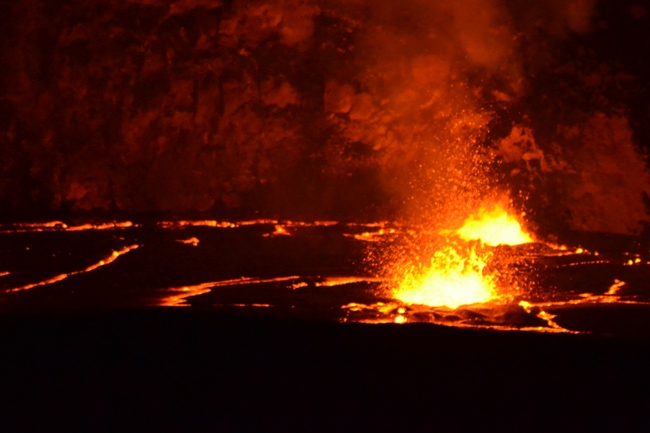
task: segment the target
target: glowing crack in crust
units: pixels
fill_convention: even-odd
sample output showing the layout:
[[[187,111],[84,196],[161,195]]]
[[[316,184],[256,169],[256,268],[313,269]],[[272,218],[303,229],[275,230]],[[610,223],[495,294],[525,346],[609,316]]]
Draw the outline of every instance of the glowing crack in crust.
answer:
[[[8,292],[14,292],[26,290],[41,286],[52,284],[72,276],[90,272],[100,267],[105,266],[113,262],[118,258],[123,255],[139,247],[136,243],[135,245],[125,247],[120,250],[114,251],[106,258],[82,270],[61,274],[40,282],[9,289]]]
[[[320,281],[315,282],[314,286],[321,287],[331,287],[366,282],[382,282],[385,280],[381,278],[362,276],[363,277],[345,276],[340,276],[336,277],[327,277]]]
[[[534,305],[526,301],[520,301],[519,304],[527,313],[532,314],[546,322],[550,328],[558,332],[571,333],[580,333],[575,331],[571,331],[558,325],[554,320],[557,316],[549,313],[540,308],[539,305]]]
[[[246,277],[202,283],[194,285],[183,286],[163,289],[164,293],[172,293],[157,301],[156,306],[178,307],[189,306],[187,302],[187,298],[204,294],[209,293],[213,288],[227,286],[253,284],[290,281],[302,278],[298,276],[285,276],[287,277],[267,278],[252,278]]]
[[[546,333],[565,333],[578,334],[583,333],[564,328],[556,324],[553,320],[555,316],[544,311],[535,305],[523,301],[517,306],[506,306],[501,309],[478,308],[474,309],[450,310],[443,307],[429,307],[421,305],[407,305],[396,302],[379,302],[372,304],[350,303],[342,307],[346,313],[346,317],[342,318],[341,322],[355,322],[371,324],[384,324],[393,323],[397,324],[414,323],[429,323],[444,326],[474,329],[487,329],[503,331],[535,332]],[[517,307],[521,315],[526,314],[535,316],[545,322],[547,326],[532,326],[528,325],[518,326],[499,321],[498,317],[505,311],[514,312]],[[487,312],[493,313],[497,320],[491,320]],[[464,319],[458,316],[466,316]]]
[[[191,297],[208,293],[213,289],[219,287],[256,284],[272,283],[277,282],[291,282],[287,287],[293,290],[309,287],[311,283],[314,287],[331,287],[364,282],[384,281],[380,279],[371,277],[355,277],[351,276],[327,277],[317,277],[310,283],[304,281],[304,277],[296,276],[284,276],[286,277],[264,278],[256,278],[246,277],[202,283],[198,284],[164,289],[164,293],[171,293],[171,295],[166,296],[155,304],[155,306],[167,306],[171,307],[188,306],[187,299]],[[264,304],[214,304],[214,306],[240,306],[269,307],[272,305]]]
[[[77,231],[104,230],[121,230],[140,226],[129,221],[94,224],[69,225],[60,221],[49,221],[51,222],[37,223],[19,223],[11,224],[8,226],[0,226],[0,233],[7,233],[41,232],[62,231],[72,232]]]
[[[378,230],[374,231],[369,231],[358,234],[343,234],[347,237],[352,237],[358,240],[368,242],[378,242],[382,241],[385,236],[394,234],[398,231],[394,228],[383,228],[383,227]]]
[[[338,226],[334,233],[364,244],[364,248],[375,248],[411,236],[417,241],[435,239],[437,243],[426,251],[422,261],[399,262],[399,273],[371,277],[358,275],[324,276],[303,275],[272,278],[246,277],[159,289],[149,305],[176,306],[190,306],[189,298],[210,292],[219,287],[281,282],[284,289],[305,291],[301,297],[314,288],[339,287],[334,293],[352,293],[365,293],[362,298],[341,307],[344,316],[339,319],[343,322],[384,323],[400,324],[417,322],[465,328],[556,333],[578,333],[564,327],[562,319],[573,307],[588,308],[604,305],[625,305],[650,306],[633,279],[629,285],[624,281],[612,278],[606,286],[594,288],[592,293],[549,291],[542,287],[536,292],[534,272],[545,268],[552,269],[605,265],[629,268],[650,265],[646,254],[625,253],[623,258],[578,247],[570,247],[539,241],[533,246],[514,247],[497,245],[519,245],[535,238],[520,227],[517,214],[508,214],[503,206],[487,206],[464,220],[458,229],[441,232],[423,227],[412,227],[396,222],[356,223],[329,221],[306,222],[263,220],[224,222],[209,220],[156,223],[157,227],[177,231],[176,241],[195,246],[199,241],[195,233],[181,232],[184,228],[203,227],[225,230],[259,225],[255,232],[264,237],[300,237],[302,228]],[[48,223],[0,225],[0,232],[38,232],[104,230],[120,230],[138,226],[128,222],[70,226],[57,221]],[[55,283],[73,275],[89,272],[108,264],[139,246],[132,245],[113,252],[106,258],[84,269],[55,276],[44,281],[4,290],[5,293],[30,289]],[[500,278],[510,263],[526,265],[512,269],[526,276],[522,285],[525,290],[508,292]],[[274,308],[272,304],[260,303],[261,299],[249,300],[237,299],[227,303],[211,304],[219,308]],[[10,275],[10,271],[0,271],[0,277]],[[627,280],[625,273],[617,277]]]
[[[182,243],[187,245],[196,246],[200,243],[200,240],[199,239],[195,237],[190,237],[192,238],[184,239],[178,239],[177,242]]]
[[[333,226],[341,223],[334,221],[321,221],[307,222],[285,221],[281,222],[273,219],[258,219],[256,220],[234,221],[200,220],[188,220],[168,221],[158,222],[157,225],[163,228],[169,228],[202,227],[225,228],[236,228],[259,225],[271,225],[284,229],[294,227],[312,227]]]

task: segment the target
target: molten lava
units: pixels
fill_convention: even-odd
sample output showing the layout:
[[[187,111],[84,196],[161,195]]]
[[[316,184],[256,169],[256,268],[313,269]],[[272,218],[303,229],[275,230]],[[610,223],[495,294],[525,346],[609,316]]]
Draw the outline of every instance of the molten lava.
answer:
[[[515,217],[507,213],[501,205],[494,205],[490,207],[482,207],[476,215],[470,216],[459,230],[443,232],[456,234],[461,240],[458,241],[447,239],[447,244],[434,253],[426,269],[413,264],[408,265],[401,275],[401,281],[398,287],[393,293],[394,298],[409,304],[419,304],[437,307],[446,307],[454,309],[462,305],[485,303],[499,298],[495,276],[504,270],[497,269],[487,272],[486,268],[492,257],[492,252],[468,241],[478,240],[487,246],[508,245],[516,245],[532,242],[531,236],[522,230],[521,226]]]
[[[421,274],[412,269],[407,272],[405,277],[394,295],[395,298],[407,303],[435,306],[443,306],[454,309],[462,305],[489,302],[495,295],[495,287],[492,275],[484,275],[483,271],[487,263],[487,257],[479,256],[474,248],[470,248],[465,254],[461,254],[456,247],[449,245],[434,253],[431,260],[430,267],[427,271]]]
[[[459,237],[465,241],[478,240],[489,246],[506,245],[517,245],[534,242],[530,235],[522,230],[521,225],[514,216],[510,215],[501,205],[497,204],[489,210],[482,208],[477,215],[473,215],[469,217],[461,228],[456,231]]]

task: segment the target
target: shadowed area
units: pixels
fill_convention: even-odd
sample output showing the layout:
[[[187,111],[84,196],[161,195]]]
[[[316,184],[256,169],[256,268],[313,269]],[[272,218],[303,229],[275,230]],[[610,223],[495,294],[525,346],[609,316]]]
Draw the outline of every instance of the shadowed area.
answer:
[[[71,428],[110,430],[152,428],[163,431],[242,430],[340,431],[410,429],[456,432],[481,430],[520,431],[523,424],[529,432],[578,429],[642,431],[647,428],[648,346],[586,337],[465,331],[425,325],[375,326],[285,322],[281,320],[171,310],[151,310],[61,317],[0,317],[0,351],[2,358],[3,406],[7,412],[0,424],[13,431],[33,429],[51,431]]]

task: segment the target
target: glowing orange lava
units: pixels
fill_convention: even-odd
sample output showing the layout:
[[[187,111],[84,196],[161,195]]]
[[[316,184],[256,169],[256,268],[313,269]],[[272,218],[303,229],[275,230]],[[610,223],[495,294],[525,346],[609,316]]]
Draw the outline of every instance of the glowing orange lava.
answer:
[[[91,265],[84,269],[58,275],[43,281],[14,288],[7,291],[12,292],[27,290],[37,287],[52,284],[63,280],[71,276],[90,272],[103,266],[109,265],[121,256],[139,247],[136,243],[135,245],[127,246],[117,251],[112,251],[111,255],[96,263]]]
[[[176,241],[187,245],[198,246],[198,245],[200,242],[200,240],[199,239],[195,237],[190,237],[192,238],[184,239],[180,239]]]
[[[489,246],[506,245],[516,245],[532,242],[531,236],[523,231],[517,219],[507,213],[501,205],[494,205],[490,207],[483,206],[477,214],[469,217],[461,228],[453,232],[449,231],[444,232],[457,234],[463,241],[453,242],[448,239],[447,244],[434,253],[426,269],[411,263],[401,274],[401,281],[392,294],[395,299],[411,304],[417,304],[455,309],[462,305],[485,303],[499,298],[495,277],[495,271],[487,272],[486,268],[492,257],[492,251],[467,243],[476,239]]]
[[[462,254],[453,246],[449,245],[434,253],[428,270],[422,274],[418,272],[413,268],[408,271],[393,296],[397,299],[407,303],[435,306],[443,306],[454,309],[462,305],[489,302],[495,295],[496,290],[492,275],[484,275],[483,271],[489,258],[480,256],[471,248],[468,253]]]
[[[523,231],[520,223],[515,217],[509,214],[499,203],[488,209],[484,207],[475,215],[470,216],[465,222],[463,226],[456,231],[459,237],[465,241],[478,240],[489,246],[506,245],[518,245],[533,242],[533,240],[529,234]]]
[[[267,237],[286,236],[291,236],[291,234],[283,225],[279,224],[275,224],[274,228],[274,232],[265,234],[264,233],[263,237]]]

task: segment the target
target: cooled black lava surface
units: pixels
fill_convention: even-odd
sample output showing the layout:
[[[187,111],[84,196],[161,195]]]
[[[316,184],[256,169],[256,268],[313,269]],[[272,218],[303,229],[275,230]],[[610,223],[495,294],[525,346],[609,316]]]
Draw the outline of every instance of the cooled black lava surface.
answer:
[[[561,326],[593,333],[578,335],[463,329],[426,323],[373,325],[341,322],[341,303],[380,300],[371,282],[336,286],[317,285],[329,277],[361,275],[358,265],[365,248],[343,225],[295,230],[294,236],[264,237],[275,228],[270,224],[242,229],[195,228],[184,230],[145,227],[97,232],[4,233],[1,255],[7,272],[0,301],[0,399],[2,431],[170,431],[567,431],[647,431],[650,426],[650,359],[649,316],[644,305],[602,305],[565,308],[556,320]],[[187,298],[187,308],[152,307],[152,302],[169,296],[167,288],[246,276],[270,278],[294,275],[299,278],[286,282],[213,287],[210,292]],[[82,270],[123,246],[140,245],[108,265],[49,284],[16,292],[6,290],[66,272]],[[637,278],[632,285],[641,297],[644,278],[641,268],[614,266]],[[590,275],[596,264],[571,266],[568,275]],[[237,302],[268,302],[272,307],[234,307]],[[591,289],[606,290],[610,282],[595,278]],[[196,236],[201,242],[195,247],[176,241]],[[602,250],[613,257],[623,257],[623,251]]]

